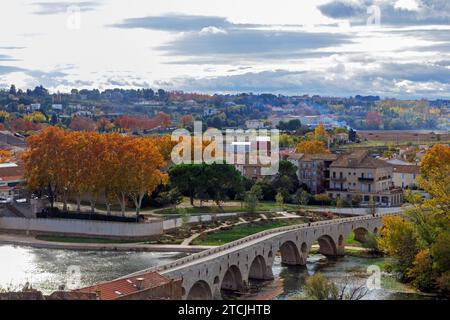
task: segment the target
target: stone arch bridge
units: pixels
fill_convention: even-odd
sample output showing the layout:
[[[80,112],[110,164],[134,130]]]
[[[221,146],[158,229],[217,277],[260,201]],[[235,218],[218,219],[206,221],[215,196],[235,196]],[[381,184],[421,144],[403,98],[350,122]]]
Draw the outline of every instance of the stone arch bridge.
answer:
[[[390,214],[377,214],[363,216],[322,221],[272,229],[243,238],[218,247],[203,251],[163,265],[134,273],[132,277],[144,272],[154,271],[172,278],[182,278],[183,298],[188,300],[199,299],[222,299],[222,292],[233,291],[245,291],[252,280],[273,280],[272,267],[275,255],[280,252],[282,263],[288,265],[305,265],[308,254],[313,243],[318,242],[320,253],[326,256],[336,257],[344,255],[345,241],[351,232],[355,233],[355,240],[364,241],[365,236],[368,232],[377,233],[382,224],[382,217]]]

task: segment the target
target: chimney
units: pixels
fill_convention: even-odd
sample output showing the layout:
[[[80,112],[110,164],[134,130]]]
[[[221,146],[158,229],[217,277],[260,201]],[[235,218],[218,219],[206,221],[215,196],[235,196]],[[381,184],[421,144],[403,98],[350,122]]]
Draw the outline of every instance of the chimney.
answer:
[[[135,279],[136,281],[136,288],[139,290],[143,290],[144,288],[144,278],[137,278]]]

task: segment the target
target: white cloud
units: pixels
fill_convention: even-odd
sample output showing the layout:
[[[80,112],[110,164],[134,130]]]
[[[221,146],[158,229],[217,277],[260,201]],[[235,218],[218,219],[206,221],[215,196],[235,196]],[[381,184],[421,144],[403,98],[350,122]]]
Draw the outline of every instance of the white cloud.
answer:
[[[227,34],[227,32],[226,30],[222,28],[218,28],[213,26],[208,26],[210,27],[206,27],[202,28],[200,32],[199,33],[200,35],[215,34]]]
[[[365,26],[366,12],[364,5],[376,0],[279,0],[275,1],[243,0],[207,0],[99,1],[74,0],[83,5],[80,30],[70,30],[66,28],[67,14],[61,1],[45,1],[54,5],[35,5],[45,0],[25,0],[3,3],[0,13],[0,36],[0,87],[7,87],[12,82],[21,87],[43,84],[54,90],[69,90],[72,86],[108,88],[120,85],[131,87],[163,85],[174,89],[234,91],[254,91],[295,92],[344,95],[358,93],[383,94],[399,97],[425,93],[431,96],[448,96],[449,80],[444,61],[450,61],[449,26],[443,23],[450,15],[449,1],[443,0],[377,0],[382,6],[382,23],[392,23],[370,29]],[[364,24],[358,25],[351,14],[355,14]]]
[[[397,0],[394,5],[394,8],[398,9],[402,9],[412,11],[416,11],[419,9],[419,5],[416,0]]]

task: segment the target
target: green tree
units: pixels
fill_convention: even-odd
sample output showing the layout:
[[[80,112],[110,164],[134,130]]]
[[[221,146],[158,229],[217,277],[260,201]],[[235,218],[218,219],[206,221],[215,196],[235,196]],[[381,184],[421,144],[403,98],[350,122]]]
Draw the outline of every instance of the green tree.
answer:
[[[296,203],[298,203],[301,207],[306,205],[309,203],[311,196],[306,190],[302,189],[298,189],[294,197]]]
[[[277,205],[280,210],[284,210],[284,198],[282,193],[280,192],[278,192],[275,197]]]
[[[247,191],[245,195],[245,207],[248,213],[252,214],[255,213],[256,209],[258,205],[258,199],[256,194],[250,191]]]

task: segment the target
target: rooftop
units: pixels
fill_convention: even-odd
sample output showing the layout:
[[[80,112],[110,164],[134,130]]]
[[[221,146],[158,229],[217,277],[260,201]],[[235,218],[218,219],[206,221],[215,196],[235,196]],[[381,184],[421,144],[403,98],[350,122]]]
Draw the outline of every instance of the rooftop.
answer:
[[[22,166],[15,163],[2,163],[4,164],[0,164],[0,180],[18,180],[22,179],[24,172],[24,170]]]
[[[401,173],[418,174],[420,173],[420,167],[415,165],[393,165],[393,172]]]
[[[139,275],[138,277],[132,277],[100,283],[93,286],[77,289],[76,292],[89,293],[100,293],[100,300],[112,300],[144,290],[157,287],[171,282],[172,280],[156,272],[150,272]],[[139,282],[142,285],[140,288]]]
[[[337,159],[339,155],[329,153],[313,154],[293,153],[295,154],[290,154],[288,158],[290,160],[301,160],[305,161],[320,160],[326,160],[333,161]]]
[[[349,155],[342,155],[335,161],[331,165],[331,167],[355,168],[380,168],[392,166],[386,162],[382,160],[374,158],[375,157],[370,156],[366,150],[359,150]]]

